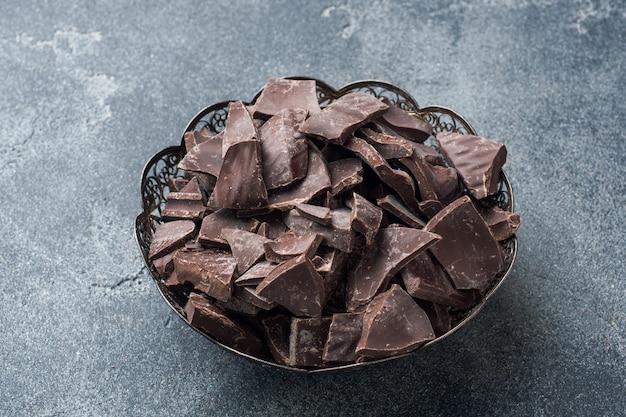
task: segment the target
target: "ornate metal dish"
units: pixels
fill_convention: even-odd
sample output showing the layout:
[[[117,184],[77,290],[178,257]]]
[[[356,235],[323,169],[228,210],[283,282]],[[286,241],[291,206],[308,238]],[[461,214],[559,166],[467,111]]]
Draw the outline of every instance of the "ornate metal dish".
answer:
[[[183,177],[183,172],[176,167],[185,154],[183,138],[178,146],[168,147],[155,154],[146,164],[141,177],[141,193],[142,211],[135,219],[135,234],[137,243],[145,264],[150,272],[163,298],[176,314],[187,323],[183,309],[188,294],[173,292],[164,285],[161,277],[148,257],[149,248],[156,225],[161,223],[161,212],[164,207],[169,190],[168,179],[176,177]],[[354,91],[362,91],[380,98],[385,97],[395,105],[421,117],[433,126],[433,134],[443,131],[456,131],[469,134],[477,134],[470,124],[460,115],[448,108],[439,106],[420,107],[415,99],[406,91],[392,84],[375,80],[368,80],[351,83],[337,90],[320,80],[315,80],[317,85],[317,96],[322,107],[341,96]],[[263,365],[301,372],[314,373],[351,369],[384,362],[406,356],[412,355],[452,334],[474,318],[489,299],[502,284],[511,271],[517,252],[517,238],[513,236],[501,243],[504,254],[506,269],[494,278],[481,300],[470,309],[451,312],[452,320],[451,330],[411,352],[405,354],[364,363],[343,365],[317,369],[306,369],[287,367],[271,361],[247,355],[217,341],[200,329],[190,326],[195,330],[214,343],[231,352]],[[202,110],[188,123],[185,132],[207,127],[214,132],[219,132],[224,129],[229,102],[221,102],[209,106]],[[514,212],[514,200],[512,187],[506,174],[502,172],[499,181],[499,192],[493,196],[494,201],[500,208]],[[249,103],[254,104],[261,91],[259,91]],[[308,77],[287,77],[294,79],[312,79]],[[426,143],[435,146],[430,138]]]

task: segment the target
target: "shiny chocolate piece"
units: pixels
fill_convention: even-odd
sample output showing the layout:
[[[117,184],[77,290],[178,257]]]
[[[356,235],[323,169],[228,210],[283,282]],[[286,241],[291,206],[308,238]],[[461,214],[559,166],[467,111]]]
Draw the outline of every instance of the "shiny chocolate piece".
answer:
[[[325,293],[325,303],[329,300],[335,292],[341,280],[345,277],[348,260],[348,256],[343,252],[337,249],[326,247],[321,247],[318,251],[316,256],[311,260],[316,270],[322,277],[324,281]]]
[[[455,289],[452,283],[443,268],[433,259],[429,250],[421,253],[401,270],[400,273],[407,292],[413,297],[461,309],[468,308],[478,302],[474,292],[463,291]]]
[[[314,136],[333,143],[343,144],[350,135],[360,127],[381,114],[386,111],[389,107],[377,98],[369,94],[361,92],[354,92],[345,95],[334,101],[323,109],[319,113],[311,115],[300,127],[300,132],[306,134]]]
[[[184,308],[187,320],[193,327],[200,328],[217,341],[237,351],[254,356],[259,356],[265,349],[263,341],[260,337],[251,327],[236,319],[220,308],[212,304],[202,296],[192,292]]]
[[[434,302],[416,299],[416,303],[422,308],[427,315],[431,323],[435,336],[438,337],[448,332],[451,328],[451,318],[448,307],[444,305],[435,303]]]
[[[363,139],[352,136],[345,142],[344,146],[356,154],[367,164],[373,169],[381,180],[390,187],[395,190],[409,208],[416,211],[418,210],[418,202],[415,196],[416,194],[414,182],[410,175],[403,171],[392,168],[374,147],[368,143]]]
[[[414,228],[420,229],[424,227],[426,223],[404,205],[397,195],[388,195],[377,200],[377,205],[398,218],[400,220],[407,225]]]
[[[438,235],[422,230],[405,227],[390,227],[380,229],[373,243],[359,261],[355,268],[348,271],[346,286],[346,303],[348,311],[354,311],[371,301],[378,292],[384,291],[393,275],[418,256],[423,251],[441,239]]]
[[[161,257],[183,246],[187,241],[192,239],[195,233],[196,229],[194,222],[189,220],[175,220],[160,224],[156,227],[149,250],[149,259],[155,259]]]
[[[220,170],[223,163],[222,149],[223,141],[223,132],[205,141],[200,143],[188,150],[186,154],[178,165],[180,169],[191,172],[199,172],[209,174],[215,177],[219,175]]]
[[[215,248],[211,248],[201,251],[191,251],[181,250],[176,253],[173,260],[178,282],[192,284],[197,290],[222,301],[228,301],[232,295],[234,276],[237,264],[234,258],[229,251]]]
[[[478,200],[489,196],[498,192],[498,183],[502,167],[506,160],[507,152],[505,145],[482,137],[457,133],[442,133],[436,135],[436,140],[445,156],[458,172],[471,195]]]
[[[396,159],[410,157],[413,153],[413,146],[408,140],[380,132],[375,131],[366,127],[363,127],[357,132],[363,135],[366,140],[377,150],[384,159]]]
[[[284,214],[284,223],[291,229],[298,233],[310,233],[319,234],[323,236],[322,244],[349,253],[354,249],[355,239],[355,233],[351,226],[351,210],[346,208],[331,209],[331,222],[330,226],[324,226],[318,223],[300,215],[297,210],[293,209]]]
[[[501,241],[513,236],[519,227],[521,222],[519,214],[510,212],[497,207],[485,207],[480,205],[476,205],[479,212],[489,227],[496,240]]]
[[[415,114],[412,114],[398,107],[393,105],[385,97],[381,100],[389,105],[389,110],[382,114],[379,120],[400,135],[409,140],[421,143],[423,142],[432,134],[433,128],[429,123],[423,120]]]
[[[228,247],[228,242],[223,238],[221,233],[223,229],[237,229],[252,232],[256,231],[260,222],[253,218],[249,218],[243,219],[237,218],[235,210],[221,209],[204,216],[198,236],[198,241],[203,244],[226,248]]]
[[[278,305],[278,304],[263,297],[256,292],[256,287],[252,286],[244,285],[246,286],[236,286],[234,290],[234,296],[243,301],[250,304],[263,310],[270,310]]]
[[[235,284],[239,286],[248,285],[256,286],[276,268],[278,264],[272,262],[266,261],[261,261],[248,269],[245,273],[240,276],[235,280]]]
[[[256,127],[251,116],[243,102],[239,101],[233,101],[228,104],[228,114],[225,123],[225,127],[222,136],[222,151],[221,149],[222,158],[225,158],[227,153],[231,146],[241,142],[258,141],[258,135]]]
[[[213,138],[216,135],[209,133],[208,128],[202,128],[204,129],[185,132],[183,136],[186,152],[188,152],[193,148],[199,144],[207,141]]]
[[[289,231],[273,240],[269,240],[264,243],[265,255],[265,259],[272,262],[279,263],[303,254],[310,259],[313,257],[324,237],[319,234],[297,234],[293,231]]]
[[[163,211],[161,215],[165,219],[178,219],[201,220],[205,214],[206,208],[204,204],[204,196],[199,186],[197,178],[194,176],[180,191],[170,192],[167,196],[167,200]]]
[[[331,224],[332,220],[331,213],[331,209],[328,207],[326,207],[302,203],[295,206],[299,214],[322,225],[327,226]]]
[[[307,110],[309,114],[315,114],[320,112],[320,108],[317,97],[316,84],[314,80],[294,80],[279,78],[269,78],[264,88],[254,106],[254,112],[253,114],[255,118],[266,118],[274,115],[285,109],[292,109],[299,108]]]
[[[261,143],[262,167],[264,182],[268,190],[287,186],[305,177],[307,173],[308,161],[308,147],[306,139],[302,134],[298,133],[298,128],[303,122],[307,115],[306,109],[299,108],[295,109],[286,108],[274,115],[259,128],[258,132]]]
[[[272,209],[287,210],[292,208],[301,203],[307,203],[312,199],[324,193],[331,187],[331,183],[327,167],[323,157],[318,149],[313,145],[309,143],[308,162],[308,168],[307,173],[304,179],[284,189],[276,190],[269,195],[269,207]]]
[[[352,198],[349,202],[351,208],[350,221],[350,225],[352,229],[364,235],[366,240],[366,245],[371,245],[380,227],[383,217],[383,213],[381,209],[362,196],[354,192],[353,191]]]
[[[291,321],[291,329],[289,343],[289,365],[299,367],[322,367],[324,364],[322,357],[332,319],[331,317],[324,317],[304,318],[294,317]]]
[[[431,251],[449,275],[456,289],[483,289],[492,281],[496,274],[504,270],[504,261],[501,247],[491,233],[489,228],[475,208],[469,196],[463,196],[444,208],[427,223],[423,230],[441,235],[441,242],[431,248]]]
[[[238,229],[226,228],[221,230],[221,236],[226,240],[237,263],[237,273],[240,275],[244,274],[247,270],[263,258],[265,253],[264,244],[271,241],[271,240],[255,233]]]
[[[346,158],[327,163],[331,181],[331,195],[335,196],[363,182],[363,178],[362,175],[364,170],[361,160],[358,158]]]
[[[317,272],[309,259],[304,254],[281,263],[256,287],[257,294],[284,307],[297,316],[317,317],[321,316],[325,291],[323,279]]]
[[[250,140],[235,143],[228,147],[215,187],[208,201],[209,206],[215,208],[248,209],[257,209],[267,206],[268,198],[261,170],[260,149],[260,144],[258,140]]]
[[[357,313],[336,313],[332,315],[332,320],[329,329],[327,340],[325,344],[322,358],[325,363],[348,363],[355,362],[358,358],[356,348],[362,334],[363,318],[364,312]]]
[[[423,344],[435,338],[435,334],[428,316],[420,306],[398,284],[392,284],[391,288],[375,297],[367,306],[363,318],[363,328],[361,337],[356,348],[356,354],[370,358],[380,358],[393,356],[411,351]]]
[[[270,353],[276,362],[283,365],[289,365],[289,339],[291,331],[291,318],[282,314],[275,314],[277,315],[262,318],[260,321]]]

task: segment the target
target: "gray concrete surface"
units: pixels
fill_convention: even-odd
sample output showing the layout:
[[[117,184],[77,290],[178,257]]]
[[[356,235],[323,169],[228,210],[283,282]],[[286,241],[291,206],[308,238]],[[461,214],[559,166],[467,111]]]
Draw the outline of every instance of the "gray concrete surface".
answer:
[[[152,1],[52,1],[6,0],[0,4],[0,320],[0,416],[393,416],[626,416],[626,287],[624,206],[626,202],[626,6],[622,0],[382,1]],[[308,376],[267,369],[222,351],[188,328],[162,300],[141,261],[133,237],[133,219],[140,210],[138,181],[144,162],[159,149],[177,143],[188,120],[206,104],[227,99],[251,97],[268,77],[299,74],[320,78],[337,87],[357,79],[374,78],[392,82],[410,91],[422,103],[450,106],[466,116],[480,134],[505,142],[510,152],[506,169],[512,180],[523,224],[519,232],[520,250],[512,275],[479,315],[461,331],[415,357],[346,374]]]

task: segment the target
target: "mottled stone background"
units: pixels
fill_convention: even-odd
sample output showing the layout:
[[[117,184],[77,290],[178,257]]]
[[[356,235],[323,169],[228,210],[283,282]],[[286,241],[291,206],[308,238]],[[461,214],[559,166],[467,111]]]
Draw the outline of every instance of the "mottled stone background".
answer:
[[[208,415],[231,416],[444,416],[624,416],[626,408],[626,288],[625,269],[626,140],[626,4],[620,0],[452,0],[419,2],[374,0],[304,1],[54,1],[6,0],[0,4],[0,344],[0,416],[169,416]],[[411,92],[421,104],[440,104],[458,110],[482,135],[504,142],[510,151],[506,169],[514,185],[518,213],[523,217],[518,260],[508,280],[473,321],[451,337],[413,357],[356,372],[309,376],[267,369],[221,350],[188,328],[162,300],[141,261],[133,236],[133,220],[140,210],[139,177],[145,161],[159,149],[177,143],[188,120],[205,105],[228,99],[250,99],[270,76],[309,75],[338,87],[354,80],[372,78],[393,82]]]

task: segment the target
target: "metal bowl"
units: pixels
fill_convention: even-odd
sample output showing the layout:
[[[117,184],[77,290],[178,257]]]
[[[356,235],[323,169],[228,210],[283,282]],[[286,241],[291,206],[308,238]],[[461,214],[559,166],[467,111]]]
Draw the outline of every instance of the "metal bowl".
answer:
[[[169,190],[168,182],[170,178],[183,177],[184,173],[176,167],[185,154],[184,139],[181,138],[181,144],[163,149],[155,154],[145,165],[141,178],[141,195],[142,211],[135,219],[135,236],[143,259],[155,282],[162,297],[175,313],[188,324],[183,310],[188,294],[171,290],[163,284],[163,280],[148,256],[150,245],[156,226],[162,222],[161,215]],[[366,92],[380,98],[385,97],[393,104],[417,115],[430,123],[433,127],[433,135],[444,130],[476,135],[475,131],[463,117],[451,109],[440,106],[420,107],[415,99],[406,91],[394,85],[382,81],[367,80],[351,83],[337,90],[320,80],[314,79],[316,82],[318,99],[322,107],[345,94],[356,91]],[[415,354],[449,336],[470,321],[481,309],[501,285],[511,271],[518,249],[517,240],[515,235],[500,243],[504,254],[505,270],[497,275],[491,283],[478,303],[469,309],[451,311],[452,325],[450,331],[408,353],[373,361],[314,369],[307,369],[285,366],[268,359],[255,357],[238,351],[215,340],[201,329],[189,326],[212,342],[237,355],[263,365],[299,372],[314,373],[353,369],[380,363]],[[185,132],[207,127],[214,132],[219,132],[224,129],[226,117],[228,113],[228,101],[210,105],[199,112],[187,125]],[[499,191],[492,197],[496,205],[507,211],[514,212],[514,199],[511,184],[506,174],[502,170],[499,181]],[[253,97],[249,104],[254,104],[262,90]],[[292,79],[313,79],[308,77],[286,77]],[[425,143],[435,146],[431,138]]]

